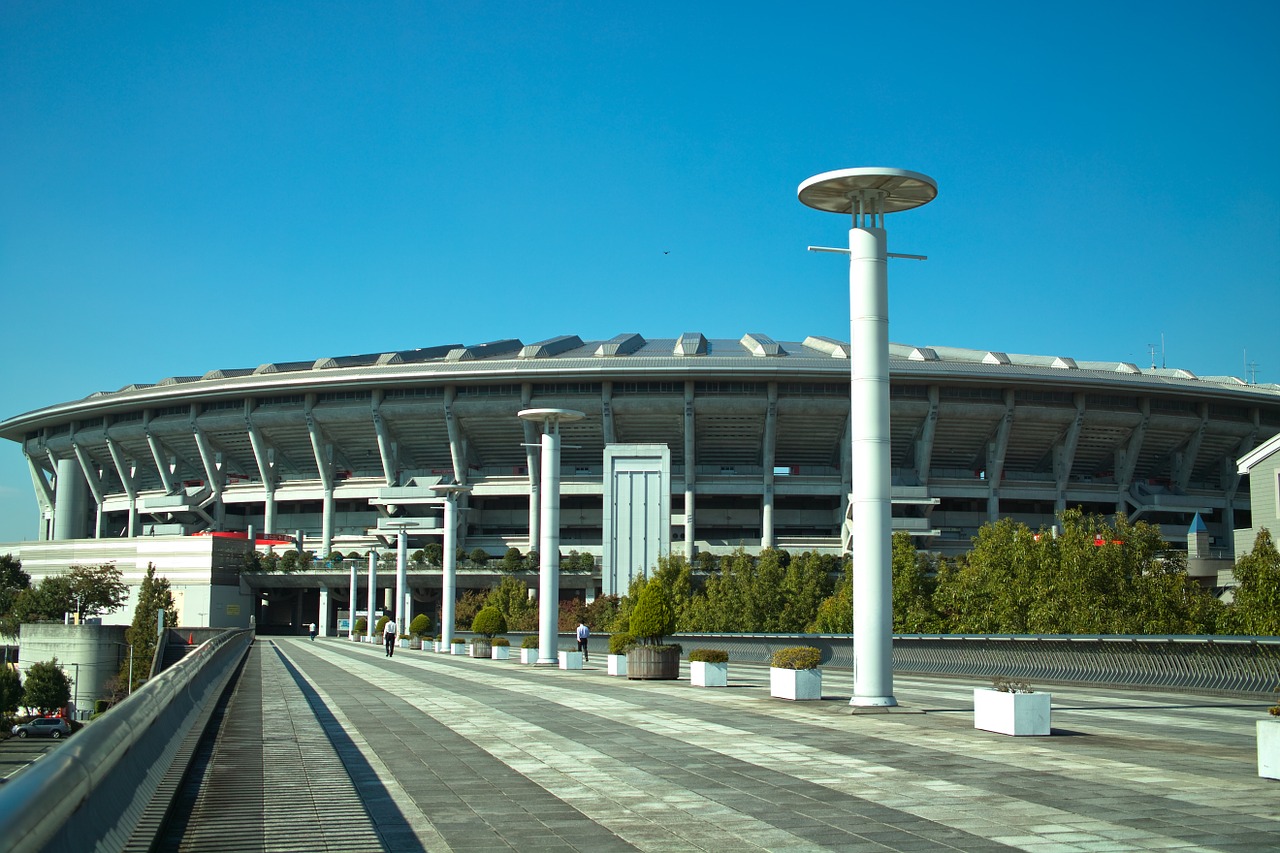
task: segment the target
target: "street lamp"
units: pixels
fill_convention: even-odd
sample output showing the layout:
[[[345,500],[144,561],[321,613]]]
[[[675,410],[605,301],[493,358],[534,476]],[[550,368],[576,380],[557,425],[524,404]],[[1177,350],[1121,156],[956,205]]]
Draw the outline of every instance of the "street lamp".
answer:
[[[455,619],[456,591],[456,557],[457,497],[471,491],[471,486],[454,483],[434,485],[430,487],[444,498],[444,532],[442,562],[442,595],[440,632],[443,650],[450,651]]]
[[[799,202],[818,210],[851,215],[848,250],[809,248],[849,254],[852,471],[851,489],[854,653],[854,693],[849,704],[866,707],[896,706],[892,682],[891,470],[889,404],[887,257],[912,257],[887,253],[884,214],[920,207],[937,197],[936,182],[922,174],[894,168],[866,167],[825,172],[807,179],[798,187]]]

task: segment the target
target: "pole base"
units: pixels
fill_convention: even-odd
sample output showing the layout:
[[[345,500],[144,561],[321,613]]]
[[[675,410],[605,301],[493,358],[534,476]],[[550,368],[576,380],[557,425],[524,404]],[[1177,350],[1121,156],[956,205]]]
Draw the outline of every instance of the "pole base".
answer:
[[[869,708],[888,707],[893,707],[898,705],[896,698],[891,696],[853,696],[850,700],[849,705],[853,707]]]

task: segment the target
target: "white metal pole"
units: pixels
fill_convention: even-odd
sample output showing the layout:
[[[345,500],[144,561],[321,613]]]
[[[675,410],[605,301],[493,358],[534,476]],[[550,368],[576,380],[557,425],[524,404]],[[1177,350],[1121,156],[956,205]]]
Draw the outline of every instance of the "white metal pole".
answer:
[[[450,492],[445,494],[444,509],[444,531],[442,565],[442,599],[440,632],[443,652],[450,652],[455,627],[457,539],[456,535],[457,519],[456,493]]]
[[[888,318],[886,233],[874,224],[849,230],[850,261],[852,470],[852,535],[854,659],[854,690],[850,704],[860,706],[896,706],[893,690],[892,665],[891,472],[889,413]]]
[[[357,571],[355,559],[350,562],[349,576],[348,639],[351,639],[354,635],[354,626],[356,619],[357,595]]]
[[[394,617],[397,624],[398,634],[407,633],[408,608],[407,595],[408,591],[407,572],[407,532],[401,528],[397,533],[397,573],[396,600]]]
[[[371,549],[369,554],[368,573],[367,618],[366,631],[369,643],[373,641],[375,621],[376,589],[376,574],[377,556],[376,551]]]
[[[558,664],[559,542],[560,438],[558,420],[547,419],[541,441],[541,489],[540,526],[539,647],[538,664]]]

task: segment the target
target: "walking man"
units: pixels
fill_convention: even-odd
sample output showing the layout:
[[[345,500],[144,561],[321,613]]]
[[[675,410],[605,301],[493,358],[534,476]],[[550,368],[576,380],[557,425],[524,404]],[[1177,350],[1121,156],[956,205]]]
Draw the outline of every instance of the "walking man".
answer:
[[[583,655],[584,664],[589,660],[587,648],[590,632],[584,621],[581,620],[576,630],[577,642],[577,648]]]
[[[309,635],[312,642],[315,640],[317,633],[317,624],[313,622],[309,624]]]
[[[393,618],[388,621],[384,628],[385,633],[384,636],[386,648],[386,656],[392,658],[398,634],[397,622]]]

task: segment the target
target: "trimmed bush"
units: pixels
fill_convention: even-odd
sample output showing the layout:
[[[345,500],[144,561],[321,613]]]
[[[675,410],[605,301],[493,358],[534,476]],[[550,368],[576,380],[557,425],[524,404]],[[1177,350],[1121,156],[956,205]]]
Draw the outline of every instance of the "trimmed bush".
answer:
[[[726,663],[730,657],[726,650],[714,649],[694,649],[688,656],[689,662]]]
[[[509,647],[510,643],[508,639],[504,637],[496,637],[492,639],[491,644],[493,646]]]
[[[536,635],[527,635],[522,639],[521,648],[532,649],[537,649],[539,646],[539,637]]]
[[[479,611],[474,618],[471,625],[471,632],[483,635],[486,639],[491,640],[495,634],[507,632],[507,623],[500,609],[495,606],[486,606]]]
[[[454,645],[465,645],[467,641],[463,638],[459,637],[453,637],[451,644]]]
[[[780,649],[774,653],[771,659],[771,666],[775,668],[800,670],[818,668],[821,662],[821,652],[817,648],[806,646],[796,646]]]
[[[381,635],[384,633],[384,629],[387,623],[391,621],[390,616],[384,615],[379,618],[375,625],[375,635]]]
[[[623,632],[617,632],[609,636],[609,653],[617,655],[626,654],[629,648],[635,644],[634,638],[631,634]]]
[[[662,638],[675,632],[677,621],[677,615],[664,586],[656,579],[651,579],[643,588],[630,620],[630,631],[644,645],[661,645]]]
[[[422,637],[428,634],[432,625],[432,619],[427,614],[423,613],[415,617],[411,622],[409,628],[409,632],[415,636]]]
[[[353,633],[360,635],[366,634],[367,628],[367,620],[363,617],[356,620],[353,626]]]

